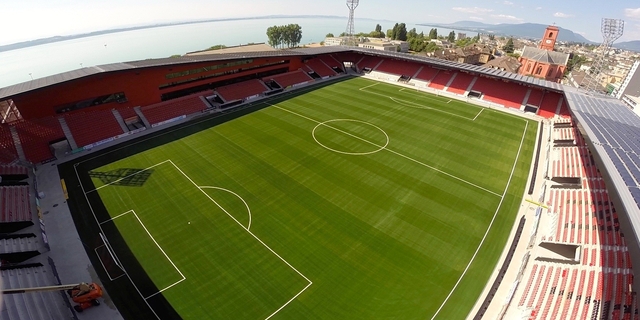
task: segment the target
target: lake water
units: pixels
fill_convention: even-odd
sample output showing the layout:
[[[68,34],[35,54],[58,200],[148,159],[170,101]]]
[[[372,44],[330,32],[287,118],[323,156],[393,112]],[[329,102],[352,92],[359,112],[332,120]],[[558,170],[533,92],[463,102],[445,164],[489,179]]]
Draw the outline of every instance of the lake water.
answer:
[[[0,52],[0,88],[23,82],[56,74],[85,67],[111,63],[168,57],[175,54],[182,54],[193,51],[202,50],[214,45],[221,44],[228,46],[250,43],[267,42],[266,30],[268,26],[296,23],[302,27],[302,44],[322,41],[327,33],[338,35],[346,30],[347,18],[281,18],[223,21],[161,27],[114,33],[75,39],[8,51]],[[356,32],[371,32],[378,23],[386,30],[392,28],[395,22],[364,19],[356,19]],[[416,28],[418,32],[428,33],[431,27],[407,24],[407,29]],[[450,30],[438,28],[438,34],[447,35]]]

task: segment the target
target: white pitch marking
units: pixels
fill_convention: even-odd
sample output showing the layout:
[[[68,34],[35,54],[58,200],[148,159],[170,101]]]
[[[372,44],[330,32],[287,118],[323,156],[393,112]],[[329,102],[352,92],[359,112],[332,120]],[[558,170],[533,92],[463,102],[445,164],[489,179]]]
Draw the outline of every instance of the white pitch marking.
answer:
[[[446,103],[448,104],[453,101],[451,100],[450,100]]]
[[[518,151],[507,183],[504,190],[497,208],[484,235],[470,260],[452,289],[438,309],[435,313],[431,318],[431,320],[434,320],[446,303],[460,283],[473,262],[487,237],[497,216],[498,212],[501,207],[514,173],[517,164],[528,126],[528,121],[524,120],[525,122],[525,126]]]
[[[100,223],[101,225],[110,221],[114,220],[123,216],[133,211],[134,210],[129,210],[125,212],[109,219],[104,221]]]
[[[478,113],[472,120],[473,121],[475,121],[478,117],[478,116],[486,109],[482,108],[481,109]]]
[[[172,161],[170,159],[169,162],[199,190],[211,201],[215,204],[233,220],[245,230],[253,237],[272,253],[303,278],[308,282],[308,285],[306,286],[297,294],[291,299],[273,313],[266,318],[265,320],[270,318],[285,307],[292,301],[296,298],[310,286],[313,282],[310,280],[303,274],[299,271],[272,249],[265,243],[248,229],[244,228],[244,226],[219,204],[202,189]]]
[[[187,280],[183,273],[179,270],[175,264],[168,255],[158,243],[146,227],[137,214],[134,210],[130,210],[126,212],[104,222],[106,222],[118,218],[127,214],[132,213],[138,221],[145,231],[150,238],[174,268],[180,275],[182,279],[144,298],[144,299],[148,299],[176,285],[185,280]]]
[[[376,153],[384,149],[389,143],[390,139],[386,132],[377,126],[367,122],[359,120],[351,119],[335,119],[331,120],[325,121],[316,125],[312,131],[312,136],[315,141],[321,146],[331,151],[343,154],[352,155],[366,155]],[[371,126],[377,129],[385,135],[386,139],[385,145],[381,146],[376,150],[368,152],[346,152],[338,150],[333,149],[326,146],[319,142],[315,136],[315,132],[317,128],[321,126],[325,126],[333,129],[334,128],[325,124],[331,122],[332,122],[342,121],[355,122],[363,123]]]
[[[480,186],[451,174],[417,160],[385,147],[383,149],[402,157],[409,160],[419,164],[450,177],[467,184],[482,190],[486,192],[500,197],[500,194],[497,193]],[[357,136],[350,133],[334,127],[325,124],[327,127],[350,136],[375,146],[380,147],[380,145]],[[271,105],[274,107],[306,119],[319,124],[323,122],[318,121],[282,107],[275,105]]]
[[[118,179],[114,181],[103,185],[92,190],[85,192],[88,193],[99,190],[100,189],[113,184],[130,177],[138,174],[165,163],[169,161],[170,160],[166,160],[162,162],[161,162],[141,170],[134,173],[126,176],[122,178]]]
[[[241,200],[244,204],[248,212],[249,219],[247,227],[245,229],[249,230],[251,225],[252,220],[252,216],[251,211],[247,203],[241,196],[234,192],[230,190],[223,188],[219,187],[207,186],[199,186],[200,189],[215,189],[225,191],[234,195]]]
[[[373,83],[375,84],[368,85],[359,89],[360,90],[364,90],[364,89],[378,85],[380,83]]]

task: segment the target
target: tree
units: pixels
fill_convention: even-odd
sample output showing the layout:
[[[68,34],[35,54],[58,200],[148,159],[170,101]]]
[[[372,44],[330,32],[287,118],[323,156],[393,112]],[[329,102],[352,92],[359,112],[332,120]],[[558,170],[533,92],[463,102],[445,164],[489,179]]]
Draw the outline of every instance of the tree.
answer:
[[[513,53],[514,51],[514,45],[513,38],[509,38],[505,46],[503,46],[502,50],[507,53]]]
[[[206,50],[217,50],[221,49],[226,48],[226,46],[221,44],[212,46],[209,48]]]
[[[302,31],[301,27],[297,24],[288,24],[290,25],[274,26],[267,28],[268,43],[273,47],[281,48],[285,47],[285,46],[289,48],[297,46],[300,42],[302,37]]]
[[[452,43],[455,41],[455,32],[452,30],[449,34],[447,38],[448,41]]]
[[[393,31],[392,29],[388,29],[386,35],[386,37],[392,39],[393,35]]]
[[[382,31],[382,26],[378,24],[377,24],[375,28],[375,30],[377,33],[381,33]]]
[[[393,40],[397,39],[398,32],[399,26],[399,25],[397,22],[392,29],[391,37],[389,37]]]
[[[436,28],[432,28],[429,33],[429,39],[438,39],[438,33]]]
[[[488,36],[489,40],[493,41],[494,39],[495,41],[495,35],[491,34],[489,35]]]
[[[417,28],[412,28],[412,29],[408,31],[407,36],[407,38],[417,38],[418,36],[416,29]]]
[[[328,38],[331,37],[335,37],[333,33],[329,33],[324,37]]]
[[[398,27],[398,31],[397,31],[395,40],[407,41],[407,31],[405,23],[400,23]]]

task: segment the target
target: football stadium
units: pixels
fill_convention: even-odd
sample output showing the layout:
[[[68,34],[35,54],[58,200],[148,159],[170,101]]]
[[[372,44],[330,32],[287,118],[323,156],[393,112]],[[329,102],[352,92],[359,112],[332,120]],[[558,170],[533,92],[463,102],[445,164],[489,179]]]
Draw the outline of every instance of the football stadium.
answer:
[[[88,67],[0,89],[0,105],[11,117],[0,126],[2,223],[2,281],[4,290],[31,287],[56,288],[31,292],[5,292],[1,319],[440,319],[638,319],[638,309],[632,265],[639,263],[640,199],[640,118],[616,99],[588,94],[553,82],[477,66],[407,54],[341,46],[149,59]],[[69,209],[66,214],[47,211],[52,204]]]

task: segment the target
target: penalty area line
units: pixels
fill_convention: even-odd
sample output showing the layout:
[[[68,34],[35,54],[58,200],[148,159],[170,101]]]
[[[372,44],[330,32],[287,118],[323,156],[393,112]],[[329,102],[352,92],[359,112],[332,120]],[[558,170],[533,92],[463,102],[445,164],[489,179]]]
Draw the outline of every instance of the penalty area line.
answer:
[[[270,247],[250,230],[245,227],[234,217],[216,201],[204,191],[203,187],[198,186],[185,172],[172,161],[168,160],[185,178],[189,181],[206,197],[225,213],[228,216],[250,235],[261,244],[269,251],[278,258],[299,275],[309,283],[306,286],[292,298],[265,319],[271,318],[295,299],[314,283]]]

